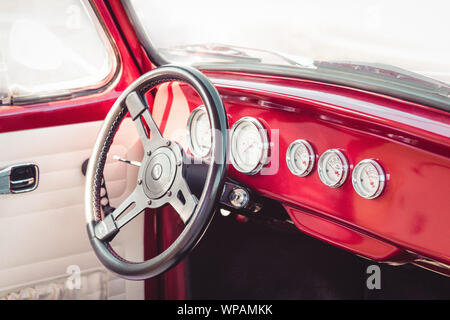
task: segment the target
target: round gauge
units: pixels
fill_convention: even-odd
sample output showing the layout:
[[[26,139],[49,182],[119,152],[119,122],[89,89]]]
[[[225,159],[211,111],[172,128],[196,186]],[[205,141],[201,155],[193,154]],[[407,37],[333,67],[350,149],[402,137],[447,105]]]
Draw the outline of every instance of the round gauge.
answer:
[[[342,152],[336,149],[331,149],[323,153],[319,159],[318,166],[318,170],[319,176],[322,182],[326,185],[331,187],[336,188],[342,185],[345,181],[347,177],[348,173],[348,163],[346,158]]]
[[[286,155],[287,164],[291,172],[295,175],[302,177],[306,176],[310,173],[313,168],[315,159],[315,155],[312,147],[308,141],[304,140],[297,140],[292,142],[288,148]]]
[[[373,199],[379,196],[384,189],[385,181],[385,176],[384,171],[380,165],[375,161],[370,159],[366,159],[358,163],[355,167],[352,174],[352,183],[355,190],[360,196],[369,199]]]
[[[189,117],[187,127],[189,148],[193,155],[201,158],[205,157],[209,154],[211,147],[212,143],[212,139],[211,128],[209,118],[206,110],[204,106],[200,106],[193,110]]]
[[[269,141],[267,132],[261,123],[253,117],[244,117],[236,122],[231,129],[231,161],[236,170],[250,175],[255,174],[260,171],[263,166],[268,163],[268,155]]]

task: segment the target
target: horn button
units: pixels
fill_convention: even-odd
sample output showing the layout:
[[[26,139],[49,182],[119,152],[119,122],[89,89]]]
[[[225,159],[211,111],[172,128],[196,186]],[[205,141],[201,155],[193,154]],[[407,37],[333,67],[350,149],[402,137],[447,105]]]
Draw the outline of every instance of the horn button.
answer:
[[[144,174],[144,191],[150,199],[157,199],[162,197],[169,190],[173,183],[177,168],[175,155],[171,149],[166,147],[162,147],[158,149],[147,159]]]

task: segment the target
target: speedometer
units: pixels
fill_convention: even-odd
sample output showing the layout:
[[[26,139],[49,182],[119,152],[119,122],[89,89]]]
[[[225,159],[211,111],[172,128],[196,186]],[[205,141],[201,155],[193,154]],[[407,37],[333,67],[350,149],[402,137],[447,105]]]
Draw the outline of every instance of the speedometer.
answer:
[[[293,174],[298,176],[303,177],[307,176],[311,171],[314,165],[315,155],[311,145],[308,141],[299,139],[291,143],[291,144],[288,148],[286,155],[286,160],[288,167]]]
[[[201,158],[206,157],[209,153],[211,148],[212,142],[211,128],[209,118],[206,110],[204,106],[200,106],[194,109],[189,117],[187,127],[188,132],[188,136],[189,148],[193,155]]]
[[[318,166],[318,170],[319,176],[322,182],[326,185],[330,187],[336,188],[342,185],[345,181],[347,177],[348,173],[348,163],[346,158],[342,152],[336,149],[330,149],[323,153],[319,159]]]
[[[231,161],[236,170],[251,175],[258,173],[264,165],[268,163],[269,140],[267,132],[263,125],[256,119],[251,117],[244,117],[236,122],[233,126],[231,132]]]

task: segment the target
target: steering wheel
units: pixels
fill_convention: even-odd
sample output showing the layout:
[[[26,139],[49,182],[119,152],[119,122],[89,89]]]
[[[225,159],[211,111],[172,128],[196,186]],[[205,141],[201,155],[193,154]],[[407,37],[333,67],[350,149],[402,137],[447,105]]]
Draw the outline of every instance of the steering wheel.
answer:
[[[198,70],[185,66],[167,65],[152,70],[138,78],[120,95],[106,116],[95,143],[86,172],[85,203],[85,211],[89,240],[98,258],[110,270],[124,278],[134,280],[141,280],[159,275],[174,266],[190,252],[205,232],[213,216],[215,202],[222,188],[226,171],[227,130],[228,128],[226,115],[220,95],[210,81]],[[205,106],[210,120],[212,136],[211,157],[203,190],[199,199],[191,192],[184,175],[187,157],[180,145],[163,137],[150,112],[144,94],[159,84],[171,81],[178,81],[190,85],[200,96]],[[170,247],[151,259],[141,262],[128,261],[118,255],[112,248],[109,243],[122,227],[147,208],[158,208],[168,204],[172,206],[185,224],[183,231]],[[107,155],[117,129],[128,112],[135,124],[144,150],[144,154],[139,171],[134,191],[110,214],[103,215],[100,208],[100,195],[103,173]]]

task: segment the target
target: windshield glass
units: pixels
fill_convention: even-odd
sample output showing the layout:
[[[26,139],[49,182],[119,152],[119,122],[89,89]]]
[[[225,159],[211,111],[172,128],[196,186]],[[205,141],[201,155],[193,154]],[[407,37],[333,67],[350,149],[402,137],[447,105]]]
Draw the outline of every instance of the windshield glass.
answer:
[[[187,63],[206,68],[244,70],[249,69],[301,75],[315,79],[325,78],[333,82],[343,81],[350,85],[358,83],[367,88],[404,97],[415,96],[421,102],[447,109],[450,105],[450,39],[448,35],[450,20],[447,16],[450,9],[450,4],[447,0],[437,1],[422,1],[344,0],[340,1],[328,0],[302,1],[297,0],[255,1],[230,0],[221,2],[207,0],[186,1],[130,0],[128,7],[132,9],[134,19],[139,20],[145,35],[162,56],[169,62]]]

